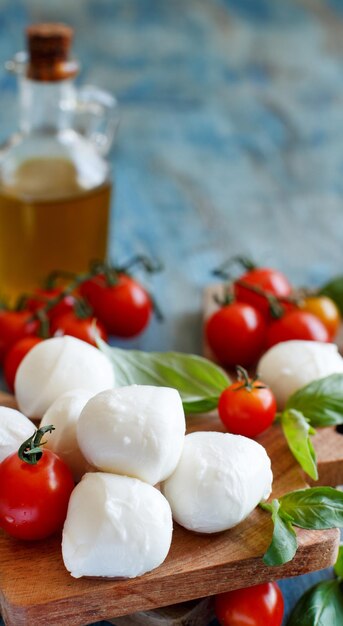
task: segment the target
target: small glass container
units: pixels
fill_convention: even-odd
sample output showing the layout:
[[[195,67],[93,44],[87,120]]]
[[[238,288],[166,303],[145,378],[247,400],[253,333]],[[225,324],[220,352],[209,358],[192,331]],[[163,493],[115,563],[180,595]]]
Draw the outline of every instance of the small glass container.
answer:
[[[0,150],[0,296],[13,300],[17,295],[35,289],[52,270],[64,270],[74,272],[85,272],[93,259],[105,260],[107,252],[112,184],[109,165],[105,158],[112,144],[118,124],[117,102],[113,95],[90,85],[76,90],[74,79],[78,71],[78,63],[69,57],[69,53],[73,32],[68,26],[61,24],[38,24],[27,28],[28,55],[19,52],[6,67],[16,73],[19,83],[19,130]]]

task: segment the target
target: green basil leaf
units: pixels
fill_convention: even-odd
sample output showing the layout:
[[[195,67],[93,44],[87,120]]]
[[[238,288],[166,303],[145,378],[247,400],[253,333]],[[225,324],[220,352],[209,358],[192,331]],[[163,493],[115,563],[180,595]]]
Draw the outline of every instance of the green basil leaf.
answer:
[[[319,293],[321,295],[325,295],[331,298],[336,304],[342,315],[343,313],[343,275],[334,278],[320,288]]]
[[[338,578],[343,579],[343,545],[340,545],[339,549],[338,556],[334,569],[335,573]]]
[[[280,512],[284,512],[291,516],[295,525],[307,529],[314,529],[343,528],[343,492],[330,487],[315,487],[291,492],[279,498],[281,506]]]
[[[271,505],[265,505],[261,502],[260,506],[266,510],[271,511],[272,520],[274,524],[274,529],[271,543],[263,557],[263,561],[266,565],[271,566],[281,565],[293,559],[297,549],[297,539],[296,534],[288,517],[283,518],[280,514],[280,505],[279,501],[275,499]]]
[[[318,473],[315,452],[310,438],[315,432],[301,412],[294,409],[290,409],[283,412],[281,416],[281,422],[282,428],[290,449],[293,455],[307,474],[314,480],[318,480]]]
[[[222,369],[210,361],[200,356],[174,352],[167,352],[163,353],[132,350],[125,350],[113,347],[98,339],[99,348],[109,357],[113,364],[117,386],[122,386],[134,384],[175,387],[181,395],[185,413],[202,413],[217,408],[219,396],[230,383],[230,379]]]
[[[338,580],[331,580],[321,582],[308,590],[300,599],[294,608],[287,622],[287,626],[341,626],[343,623],[343,594]]]
[[[290,397],[286,405],[286,410],[293,409],[301,411],[313,427],[322,427],[341,424],[343,423],[343,374],[332,374],[332,375],[316,380],[301,388]]]

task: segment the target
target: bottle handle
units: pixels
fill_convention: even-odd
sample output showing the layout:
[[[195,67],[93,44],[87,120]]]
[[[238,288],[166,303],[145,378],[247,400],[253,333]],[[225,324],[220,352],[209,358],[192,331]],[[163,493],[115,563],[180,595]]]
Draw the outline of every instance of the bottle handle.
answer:
[[[98,153],[103,156],[107,155],[112,145],[116,135],[119,123],[119,119],[118,103],[115,97],[110,93],[97,87],[90,85],[86,85],[78,89],[76,98],[75,121],[76,130],[89,139],[93,144]]]

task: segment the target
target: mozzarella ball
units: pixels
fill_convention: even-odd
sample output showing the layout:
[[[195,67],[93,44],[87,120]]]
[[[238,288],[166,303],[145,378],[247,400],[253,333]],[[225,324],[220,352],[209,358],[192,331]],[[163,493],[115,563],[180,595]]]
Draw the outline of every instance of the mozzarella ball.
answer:
[[[36,429],[33,423],[19,411],[5,407],[0,407],[0,463],[8,456],[18,450],[21,444],[31,436],[32,436]]]
[[[260,379],[268,385],[274,393],[279,409],[283,409],[289,397],[300,388],[317,379],[325,377],[334,373],[343,373],[343,360],[338,352],[338,348],[336,344],[308,341],[293,340],[280,343],[272,347],[263,355],[258,364],[257,369]]]
[[[73,577],[78,578],[82,576],[111,577],[136,577],[157,567],[164,561],[170,548],[172,536],[172,518],[169,504],[160,492],[152,486],[133,478],[104,473],[85,474],[72,493],[64,526],[62,542],[62,554],[65,565]]]
[[[79,390],[69,391],[63,394],[56,399],[45,413],[41,421],[40,426],[46,426],[52,424],[56,429],[49,435],[45,447],[53,451],[64,460],[71,470],[76,483],[80,480],[84,473],[91,471],[91,467],[82,454],[78,444],[76,432],[76,425],[81,412],[88,400],[92,397],[92,393],[86,390],[78,389]]]
[[[84,408],[77,424],[77,435],[80,448],[88,462],[103,471],[132,476],[153,484],[165,479],[174,471],[182,452],[185,430],[185,417],[180,396],[176,389],[150,386],[132,385],[105,391],[91,398]]]
[[[15,394],[20,410],[30,417],[41,418],[48,408],[62,393],[78,388],[86,389],[94,394],[114,385],[114,375],[112,365],[108,357],[93,346],[76,338],[68,336],[50,338],[34,346],[22,361],[18,369],[15,380]]]
[[[272,479],[271,462],[264,448],[254,440],[238,435],[215,432],[195,432],[186,436],[183,452],[179,463],[175,471],[162,485],[162,491],[168,500],[172,510],[174,520],[187,529],[203,533],[212,533],[226,530],[238,524],[248,516],[261,500],[267,499],[271,493]]]

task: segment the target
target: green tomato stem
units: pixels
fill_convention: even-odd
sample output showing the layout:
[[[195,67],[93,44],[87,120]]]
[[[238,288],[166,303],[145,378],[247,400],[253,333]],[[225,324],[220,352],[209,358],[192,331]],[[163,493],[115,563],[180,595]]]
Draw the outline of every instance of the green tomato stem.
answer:
[[[48,425],[40,428],[35,431],[32,436],[23,442],[18,451],[18,455],[21,460],[31,465],[36,465],[42,456],[43,451],[41,447],[46,443],[41,440],[46,432],[52,432],[56,428],[52,425]]]

